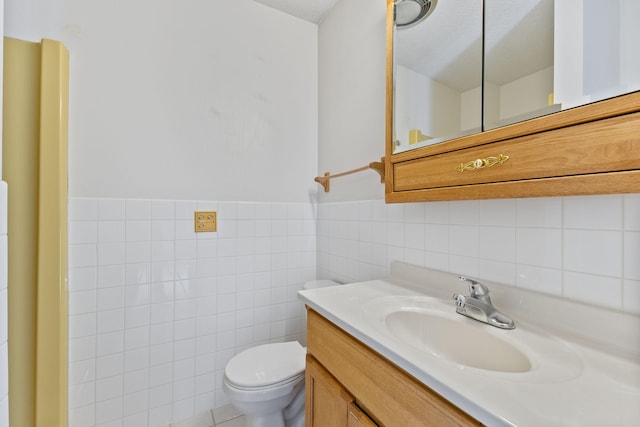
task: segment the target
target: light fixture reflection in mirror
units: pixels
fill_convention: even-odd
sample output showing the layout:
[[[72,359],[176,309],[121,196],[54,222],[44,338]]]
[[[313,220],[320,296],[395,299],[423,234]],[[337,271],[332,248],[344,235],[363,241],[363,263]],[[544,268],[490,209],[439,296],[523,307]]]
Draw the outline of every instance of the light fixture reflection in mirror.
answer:
[[[434,10],[437,4],[437,0],[397,0],[395,8],[395,21],[397,29],[407,28],[417,24],[427,18]]]

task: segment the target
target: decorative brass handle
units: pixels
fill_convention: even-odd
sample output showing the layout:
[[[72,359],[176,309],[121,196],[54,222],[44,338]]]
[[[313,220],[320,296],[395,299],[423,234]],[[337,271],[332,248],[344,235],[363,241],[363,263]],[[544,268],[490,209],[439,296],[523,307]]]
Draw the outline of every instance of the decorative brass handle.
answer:
[[[461,163],[457,168],[458,172],[463,172],[466,170],[472,171],[473,170],[491,167],[498,164],[501,164],[508,160],[509,156],[501,154],[498,156],[493,156],[482,159],[478,159],[465,163]]]

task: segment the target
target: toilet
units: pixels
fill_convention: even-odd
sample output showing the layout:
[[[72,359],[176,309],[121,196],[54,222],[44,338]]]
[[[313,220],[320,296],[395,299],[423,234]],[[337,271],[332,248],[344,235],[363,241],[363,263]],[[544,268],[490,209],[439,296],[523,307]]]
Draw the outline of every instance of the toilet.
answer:
[[[296,341],[264,344],[244,350],[233,357],[224,369],[223,389],[233,406],[246,416],[246,427],[304,427],[304,386],[306,349]],[[338,285],[338,283],[328,280],[318,280],[305,283],[304,289],[308,289]]]

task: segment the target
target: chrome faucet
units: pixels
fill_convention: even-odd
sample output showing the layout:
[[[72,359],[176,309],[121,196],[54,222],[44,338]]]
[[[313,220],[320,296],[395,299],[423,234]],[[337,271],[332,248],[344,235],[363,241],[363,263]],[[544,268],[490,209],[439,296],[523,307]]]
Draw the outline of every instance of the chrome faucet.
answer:
[[[489,289],[483,284],[478,281],[460,275],[459,279],[468,283],[470,292],[470,296],[465,296],[457,294],[453,294],[453,298],[456,302],[456,312],[460,314],[481,322],[503,329],[515,329],[515,322],[510,318],[497,310],[493,305],[489,296]]]

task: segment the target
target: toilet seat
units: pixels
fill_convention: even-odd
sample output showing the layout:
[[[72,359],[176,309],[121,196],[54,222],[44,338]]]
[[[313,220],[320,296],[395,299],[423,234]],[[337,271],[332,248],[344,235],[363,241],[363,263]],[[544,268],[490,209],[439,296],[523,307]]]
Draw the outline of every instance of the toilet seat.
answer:
[[[250,348],[239,353],[230,360],[225,369],[225,380],[232,386],[238,389],[251,390],[276,388],[290,383],[299,381],[305,370],[305,350],[297,341],[266,344]]]
[[[289,386],[290,384],[295,385],[304,378],[304,373],[291,377],[279,382],[275,383],[268,384],[263,386],[241,386],[236,384],[232,381],[225,375],[224,380],[227,384],[230,387],[238,390],[252,392],[259,392],[264,391],[268,392],[272,390]]]

